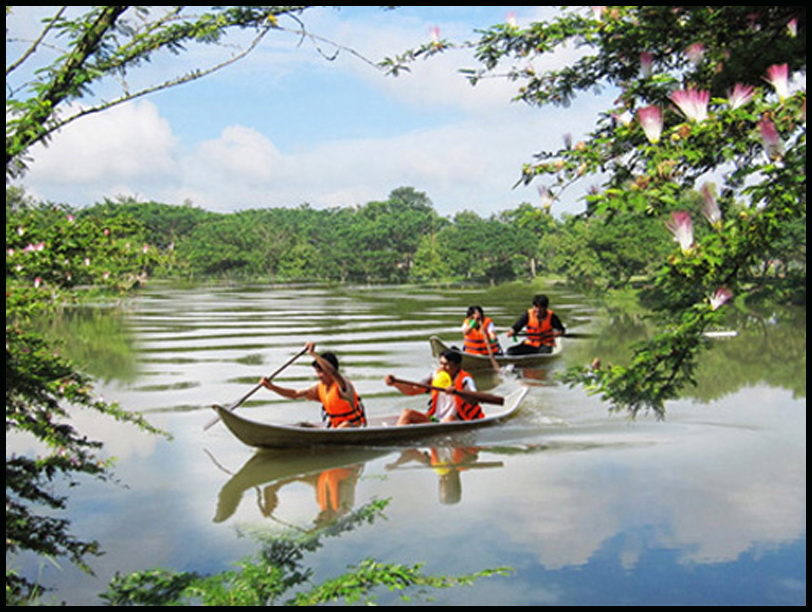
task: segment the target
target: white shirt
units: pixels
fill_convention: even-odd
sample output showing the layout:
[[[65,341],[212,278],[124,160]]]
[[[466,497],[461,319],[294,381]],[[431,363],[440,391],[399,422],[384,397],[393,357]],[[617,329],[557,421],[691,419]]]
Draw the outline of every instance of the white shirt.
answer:
[[[440,421],[446,420],[451,416],[453,421],[457,419],[456,414],[457,407],[455,395],[438,391],[434,417]],[[463,379],[463,389],[471,391],[476,391],[476,386],[473,377],[467,376]],[[432,373],[422,381],[425,384],[432,384],[435,373]],[[429,405],[432,402],[430,398]]]

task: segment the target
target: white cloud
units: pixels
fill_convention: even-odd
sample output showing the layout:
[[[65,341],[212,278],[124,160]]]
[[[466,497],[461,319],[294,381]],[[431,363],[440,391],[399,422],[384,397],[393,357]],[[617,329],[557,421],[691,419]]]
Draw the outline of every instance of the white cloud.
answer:
[[[55,136],[48,147],[37,146],[32,149],[37,175],[53,183],[88,183],[122,181],[166,175],[172,172],[174,167],[173,150],[176,145],[169,123],[159,115],[158,108],[149,100],[122,105],[105,112],[86,116],[68,125]]]
[[[266,184],[274,178],[274,174],[282,157],[271,141],[255,130],[242,126],[229,126],[223,132],[220,138],[202,143],[193,159],[200,163],[208,173],[216,173],[220,179],[230,184],[234,182],[253,184]]]
[[[205,87],[218,87],[218,75],[179,89],[169,95],[124,105],[105,113],[81,119],[58,135],[50,148],[33,151],[36,160],[24,181],[36,196],[83,205],[122,193],[177,204],[188,198],[197,205],[219,211],[268,206],[295,206],[305,201],[317,206],[354,205],[385,197],[393,189],[407,184],[427,193],[442,215],[469,208],[485,215],[526,201],[537,202],[536,187],[513,189],[523,166],[536,152],[560,147],[562,133],[571,132],[576,139],[595,116],[589,109],[537,109],[510,103],[517,83],[491,78],[472,88],[458,72],[459,67],[475,65],[469,51],[453,51],[413,65],[413,72],[397,79],[385,76],[344,50],[332,64],[318,55],[306,40],[296,52],[289,36],[285,43],[269,45],[228,71],[227,86],[239,85],[232,97],[209,109],[206,105]],[[374,119],[344,109],[319,118],[319,131],[305,131],[294,151],[279,146],[280,130],[293,130],[313,119],[292,106],[272,125],[266,118],[240,115],[242,106],[261,105],[263,101],[252,85],[262,83],[264,95],[286,94],[278,79],[314,79],[313,90],[325,95],[317,77],[328,72],[334,85],[337,74],[351,90],[361,80],[367,96],[379,93],[387,101],[370,107],[388,114]],[[308,27],[375,60],[426,42],[430,25],[440,25],[444,35],[459,41],[472,36],[470,24],[448,22],[435,24],[425,19],[398,15],[398,11],[358,15],[324,9],[308,15]],[[214,133],[218,136],[194,142],[188,126],[173,128],[167,116],[177,117],[178,107],[161,112],[162,104],[176,103],[186,99],[200,133]],[[384,127],[385,135],[369,137],[370,129],[357,129],[365,138],[352,137],[354,120]],[[398,108],[415,113],[401,130]],[[572,197],[565,209],[580,209]]]

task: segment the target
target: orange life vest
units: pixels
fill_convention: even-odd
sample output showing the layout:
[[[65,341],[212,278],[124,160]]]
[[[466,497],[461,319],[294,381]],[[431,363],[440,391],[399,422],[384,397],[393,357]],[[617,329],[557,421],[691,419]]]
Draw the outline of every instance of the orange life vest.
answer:
[[[543,345],[550,346],[555,346],[555,341],[551,320],[553,314],[553,310],[548,310],[546,315],[540,322],[533,307],[528,310],[528,322],[526,328],[527,338],[524,342],[530,346],[539,347]]]
[[[317,479],[317,501],[322,512],[338,512],[343,513],[352,508],[354,504],[354,492],[360,471],[360,467],[354,467],[329,469],[320,473]]]
[[[353,391],[352,403],[342,398],[340,394],[339,385],[335,382],[328,390],[325,384],[320,382],[317,387],[319,398],[322,404],[323,413],[325,417],[329,418],[329,428],[335,428],[345,422],[349,422],[354,426],[366,426],[366,420],[364,408],[358,395]]]
[[[468,327],[464,333],[464,352],[478,354],[487,355],[488,351],[486,343],[488,341],[487,337],[486,330],[492,323],[491,318],[485,317],[482,322],[480,328],[472,328]],[[496,353],[501,352],[498,344],[498,340],[490,340],[491,352]]]
[[[459,420],[473,420],[483,418],[484,414],[479,404],[472,404],[467,402],[460,396],[455,394],[454,397],[456,404],[456,415]],[[452,384],[457,391],[465,391],[464,382],[467,377],[472,377],[466,372],[460,369]],[[436,404],[438,396],[441,391],[431,390],[431,398],[428,412],[429,416],[434,416],[436,409]]]

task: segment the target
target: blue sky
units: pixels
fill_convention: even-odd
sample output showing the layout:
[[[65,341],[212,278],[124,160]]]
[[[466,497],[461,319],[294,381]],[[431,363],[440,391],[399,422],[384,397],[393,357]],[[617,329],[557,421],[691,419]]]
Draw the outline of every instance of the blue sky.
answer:
[[[386,198],[392,189],[408,185],[426,193],[440,214],[449,215],[466,208],[484,216],[527,202],[539,204],[536,186],[513,188],[523,166],[537,151],[559,148],[566,132],[576,139],[593,125],[600,104],[588,97],[566,109],[536,109],[511,101],[517,84],[491,78],[472,88],[457,70],[476,65],[469,51],[452,51],[414,65],[411,73],[389,78],[345,50],[329,62],[308,42],[282,32],[273,32],[249,57],[212,76],[82,119],[65,129],[48,148],[34,148],[31,169],[21,182],[33,196],[82,206],[120,195],[177,204],[187,201],[208,210],[227,211],[270,206],[350,206]],[[375,62],[429,41],[431,28],[439,27],[442,37],[454,41],[473,40],[474,30],[505,21],[508,12],[514,12],[520,25],[553,15],[553,8],[520,7],[406,7],[389,12],[372,7],[318,8],[306,11],[301,18],[310,32],[349,47]],[[207,46],[184,56],[159,59],[131,77],[130,86],[173,76],[225,57],[229,50]],[[31,36],[39,19],[50,7],[18,7],[6,23],[12,35]],[[554,208],[556,213],[581,211],[580,190],[569,193]],[[94,91],[98,96],[112,95],[112,83]],[[7,44],[7,57],[15,57],[21,47]],[[327,43],[319,43],[328,55],[334,52]],[[293,22],[282,20],[280,26],[297,27]]]

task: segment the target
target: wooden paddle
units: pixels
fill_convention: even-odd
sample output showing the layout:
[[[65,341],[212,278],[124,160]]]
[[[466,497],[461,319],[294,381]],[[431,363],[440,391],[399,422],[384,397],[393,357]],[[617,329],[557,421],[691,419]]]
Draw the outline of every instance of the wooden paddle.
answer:
[[[481,392],[467,391],[462,391],[449,387],[445,388],[419,382],[405,380],[392,377],[392,382],[409,385],[429,390],[434,390],[444,392],[448,392],[473,401],[477,403],[487,403],[491,404],[504,405],[504,397]]]
[[[494,356],[490,343],[490,339],[488,337],[486,332],[485,335],[485,343],[489,358],[494,371],[498,372],[500,371],[500,367]]]
[[[262,383],[258,383],[251,391],[235,402],[226,408],[229,411],[234,411],[263,386]],[[284,370],[301,356],[307,352],[307,348],[304,348],[290,359],[272,374],[266,378],[270,381]],[[216,424],[220,419],[219,415],[204,426],[204,431]]]
[[[600,336],[597,334],[585,332],[565,332],[557,337],[568,338],[591,339],[597,338]],[[513,335],[514,338],[519,337],[525,337],[530,335],[526,332],[518,332]]]

